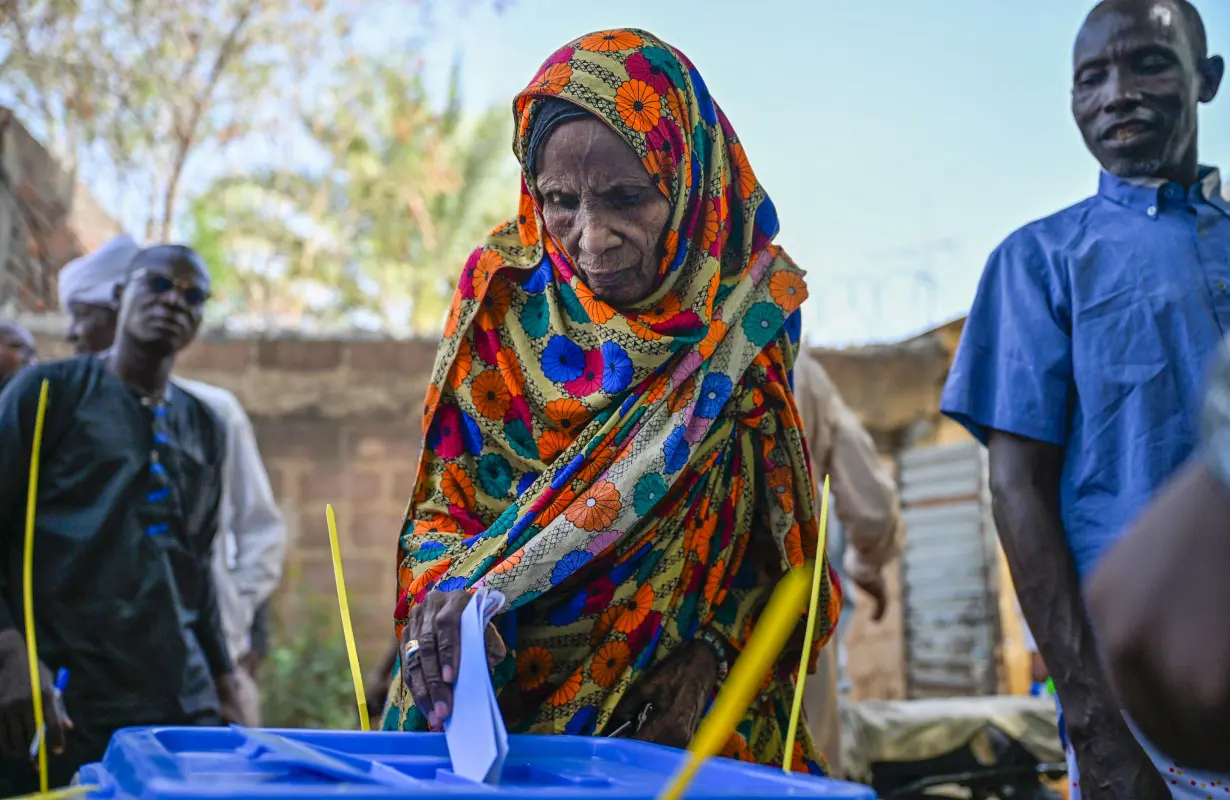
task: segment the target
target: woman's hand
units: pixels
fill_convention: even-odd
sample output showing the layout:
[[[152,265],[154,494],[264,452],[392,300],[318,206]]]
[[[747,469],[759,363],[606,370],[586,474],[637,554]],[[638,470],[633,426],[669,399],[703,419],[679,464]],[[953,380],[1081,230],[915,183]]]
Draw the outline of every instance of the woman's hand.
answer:
[[[612,717],[615,724],[635,718],[646,703],[653,703],[653,710],[634,738],[681,749],[687,747],[698,728],[707,700],[717,686],[719,674],[719,664],[714,652],[702,642],[692,641],[682,646],[645,677],[636,683],[622,699]]]
[[[411,609],[401,640],[402,678],[417,706],[434,729],[451,715],[453,704],[453,684],[457,676],[460,660],[461,617],[471,598],[470,593],[430,591],[422,602]],[[487,661],[490,669],[506,657],[506,647],[492,624],[485,631]]]

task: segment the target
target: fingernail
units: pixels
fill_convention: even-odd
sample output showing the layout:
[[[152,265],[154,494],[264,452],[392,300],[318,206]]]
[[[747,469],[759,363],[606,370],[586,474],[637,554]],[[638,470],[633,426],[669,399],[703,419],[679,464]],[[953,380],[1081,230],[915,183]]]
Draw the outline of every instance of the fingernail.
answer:
[[[441,721],[446,718],[448,711],[447,705],[442,701],[435,703],[434,710],[434,716]]]
[[[442,667],[442,677],[444,681],[451,684],[454,680],[453,669],[449,664]]]

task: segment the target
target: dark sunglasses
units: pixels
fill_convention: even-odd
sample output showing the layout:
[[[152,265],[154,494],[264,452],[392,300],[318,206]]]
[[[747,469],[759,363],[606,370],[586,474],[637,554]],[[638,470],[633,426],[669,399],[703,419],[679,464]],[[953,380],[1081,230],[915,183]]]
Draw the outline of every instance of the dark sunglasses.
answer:
[[[147,287],[152,293],[160,295],[169,293],[173,290],[178,290],[182,298],[189,306],[196,307],[203,306],[210,297],[210,293],[189,282],[178,280],[162,273],[152,273],[143,271],[139,276],[143,279]]]

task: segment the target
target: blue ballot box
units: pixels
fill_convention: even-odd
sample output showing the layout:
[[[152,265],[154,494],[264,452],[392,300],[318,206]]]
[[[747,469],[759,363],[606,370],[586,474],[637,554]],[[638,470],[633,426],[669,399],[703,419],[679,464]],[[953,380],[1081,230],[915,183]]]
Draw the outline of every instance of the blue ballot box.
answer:
[[[102,761],[82,768],[78,782],[98,787],[87,796],[101,800],[195,800],[202,798],[261,800],[276,798],[381,798],[472,800],[502,798],[582,798],[589,800],[654,800],[687,756],[682,751],[629,740],[562,736],[511,736],[499,786],[469,781],[453,775],[444,734],[227,728],[134,728],[116,732]],[[792,797],[876,800],[875,792],[864,786],[806,776],[786,775],[779,769],[716,758],[704,765],[686,794],[687,799],[738,798],[749,800]]]

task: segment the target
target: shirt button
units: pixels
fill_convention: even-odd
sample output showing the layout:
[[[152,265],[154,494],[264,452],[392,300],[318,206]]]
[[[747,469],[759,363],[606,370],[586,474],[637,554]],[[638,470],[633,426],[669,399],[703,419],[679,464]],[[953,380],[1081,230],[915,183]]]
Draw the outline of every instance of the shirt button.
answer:
[[[1147,214],[1151,217],[1156,217],[1158,210],[1156,206],[1150,206],[1147,210]]]
[[[1220,280],[1216,282],[1217,290],[1222,293],[1226,293],[1228,288],[1228,284],[1224,281]]]

